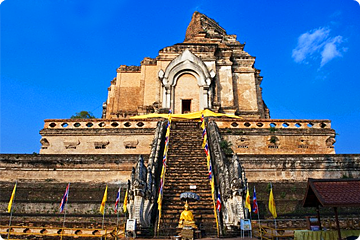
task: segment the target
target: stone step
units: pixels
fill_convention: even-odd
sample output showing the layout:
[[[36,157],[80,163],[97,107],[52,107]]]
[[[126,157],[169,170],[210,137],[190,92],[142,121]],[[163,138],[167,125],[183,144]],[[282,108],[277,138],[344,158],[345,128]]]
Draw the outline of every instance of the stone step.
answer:
[[[203,141],[202,134],[202,130],[198,121],[175,121],[170,132],[167,168],[164,190],[162,212],[162,217],[160,221],[160,235],[170,236],[176,233],[178,223],[180,215],[184,208],[184,202],[179,199],[181,192],[190,191],[197,193],[200,197],[200,201],[189,203],[189,209],[193,212],[196,222],[202,226],[207,235],[216,234],[216,228],[214,216],[213,202],[208,174],[207,163],[205,152],[202,146]],[[196,189],[190,189],[190,185],[196,186]]]
[[[190,186],[196,186],[196,189],[193,188],[195,187],[192,187],[192,191],[195,192],[202,193],[206,193],[206,191],[210,190],[210,182],[209,184],[197,183],[184,184],[178,185],[173,183],[176,183],[176,181],[170,182],[166,180],[165,179],[165,183],[164,188],[167,189],[174,189],[174,191],[178,191],[182,189],[190,189]]]
[[[210,184],[208,185],[193,185],[191,186],[196,186],[196,189],[194,189],[190,190],[190,185],[175,186],[170,184],[171,183],[165,183],[164,188],[164,193],[178,193],[178,197],[184,191],[190,191],[206,196],[211,195],[210,191],[211,189]]]
[[[181,166],[171,165],[171,163],[169,163],[166,170],[166,174],[169,173],[167,176],[174,174],[174,175],[179,174],[185,176],[182,178],[186,179],[189,179],[188,175],[193,176],[192,174],[196,174],[194,175],[197,176],[203,177],[208,176],[208,170],[203,168],[204,169],[196,169],[197,166]]]
[[[184,184],[188,186],[192,185],[201,186],[205,186],[210,184],[209,181],[208,182],[209,184],[205,184],[204,182],[204,178],[206,181],[208,178],[207,174],[204,175],[205,176],[195,177],[197,178],[193,177],[191,179],[181,178],[181,175],[179,175],[179,179],[172,178],[169,176],[176,176],[175,173],[172,174],[168,172],[166,174],[165,178],[167,183],[175,183],[174,185],[182,185]],[[167,185],[166,183],[165,187]],[[205,172],[207,173],[207,171]]]
[[[195,207],[189,209],[195,214],[193,215],[202,214],[213,214],[213,208],[211,209],[207,207],[209,206],[204,205],[202,206],[197,206],[199,207],[193,206]],[[184,209],[184,207],[183,206],[179,207],[165,207],[165,205],[162,209],[163,213],[165,214],[172,213],[181,213]],[[207,203],[210,204],[212,203]]]
[[[172,168],[167,168],[165,178],[168,179],[180,180],[182,179],[189,182],[194,181],[196,182],[200,180],[200,181],[204,181],[208,180],[208,171],[203,169],[198,170],[188,169],[187,170],[183,169],[178,171],[179,172],[174,172]]]

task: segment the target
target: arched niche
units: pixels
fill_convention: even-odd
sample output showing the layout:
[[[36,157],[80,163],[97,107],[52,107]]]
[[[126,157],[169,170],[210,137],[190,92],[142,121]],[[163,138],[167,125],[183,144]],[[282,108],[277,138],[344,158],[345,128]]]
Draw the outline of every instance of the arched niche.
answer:
[[[176,92],[179,92],[180,88],[176,90],[178,80],[183,76],[187,74],[191,75],[196,79],[198,88],[197,90],[199,94],[199,108],[197,111],[207,108],[211,107],[211,102],[209,101],[211,92],[210,93],[209,89],[212,79],[215,75],[214,71],[209,71],[206,66],[204,62],[187,49],[183,52],[170,63],[165,70],[165,72],[161,70],[159,72],[159,78],[162,83],[162,88],[163,96],[162,107],[172,109],[176,113],[181,113],[181,110],[175,108],[175,106],[179,106],[179,104],[175,102],[181,100],[181,99],[176,98]]]

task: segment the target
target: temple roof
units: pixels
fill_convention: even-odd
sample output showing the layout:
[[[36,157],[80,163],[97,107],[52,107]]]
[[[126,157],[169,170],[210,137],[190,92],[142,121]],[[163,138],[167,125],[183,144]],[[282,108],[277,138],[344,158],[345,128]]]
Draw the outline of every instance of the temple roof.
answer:
[[[308,178],[308,184],[307,189],[303,203],[303,207],[315,207],[320,206],[327,207],[356,206],[360,206],[360,179],[314,179]]]

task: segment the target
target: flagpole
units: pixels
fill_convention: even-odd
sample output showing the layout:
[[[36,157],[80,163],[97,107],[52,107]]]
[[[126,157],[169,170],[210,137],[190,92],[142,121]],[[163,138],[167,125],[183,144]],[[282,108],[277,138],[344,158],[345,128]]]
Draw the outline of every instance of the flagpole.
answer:
[[[261,240],[262,240],[262,232],[260,220],[259,214],[259,210],[258,208],[257,215],[258,215],[259,227]]]
[[[116,239],[118,239],[118,231],[119,225],[118,227],[119,217],[119,206],[121,198],[121,185],[119,188],[119,201],[116,208],[117,215],[116,226]]]
[[[15,190],[13,200],[12,198],[11,208],[9,222],[9,226],[7,238],[8,240],[10,236],[11,227],[11,223],[13,211],[13,204],[15,200],[16,191],[17,183],[17,179],[15,185]]]
[[[102,223],[102,229],[104,229],[104,221],[105,211],[106,203],[105,201],[104,208],[103,216]]]
[[[119,218],[119,209],[118,211],[119,207],[120,206],[118,206],[120,202],[120,195],[119,197],[119,202],[116,208],[117,218],[116,222],[116,226],[118,226]],[[119,192],[120,190],[120,194],[121,194],[121,186]]]
[[[251,227],[250,236],[252,239],[252,218],[251,214],[252,216],[251,202],[250,200],[250,207],[249,211],[250,225]]]
[[[104,218],[105,214],[106,202],[104,204],[103,216],[102,221],[102,231],[104,228]],[[103,239],[102,235],[101,237],[101,240]]]
[[[257,201],[256,193],[256,189],[254,184],[254,190],[253,199],[253,203],[255,206],[255,202],[254,197],[256,200],[256,212],[258,217],[259,227],[259,231],[261,239],[262,240],[262,232],[260,219],[259,214],[259,209]],[[255,207],[254,208],[255,210]]]
[[[69,186],[66,200],[64,208],[64,213],[63,224],[63,228],[65,228],[65,222],[66,212],[66,208],[68,201],[70,188],[70,184],[69,182]]]
[[[9,222],[9,226],[7,239],[9,239],[10,235],[11,227],[11,221],[12,217],[13,209],[11,209]],[[14,198],[15,200],[15,197]]]
[[[66,211],[66,207],[68,202],[70,187],[70,183],[68,183],[68,188],[66,200],[64,207],[64,213],[63,224],[63,228],[61,232],[61,239],[62,239],[65,226]]]

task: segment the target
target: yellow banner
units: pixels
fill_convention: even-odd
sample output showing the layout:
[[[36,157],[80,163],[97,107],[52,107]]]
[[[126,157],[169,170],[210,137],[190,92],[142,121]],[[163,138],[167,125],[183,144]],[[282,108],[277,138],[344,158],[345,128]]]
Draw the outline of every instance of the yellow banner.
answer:
[[[127,212],[127,203],[128,193],[128,189],[125,194],[123,206],[123,209],[124,213]]]
[[[8,213],[10,213],[12,208],[12,206],[15,195],[17,184],[18,183],[16,183],[13,189],[12,194],[10,198],[10,200],[8,206]]]
[[[271,189],[269,199],[269,210],[275,219],[276,218],[277,218],[276,206],[275,203],[273,193],[272,187]]]
[[[106,187],[103,197],[101,205],[99,210],[100,210],[101,213],[104,214],[106,201],[107,201],[107,193],[108,187],[106,184]]]
[[[249,209],[250,212],[251,210],[251,206],[250,199],[249,188],[247,187],[246,199],[245,204],[245,208]]]

